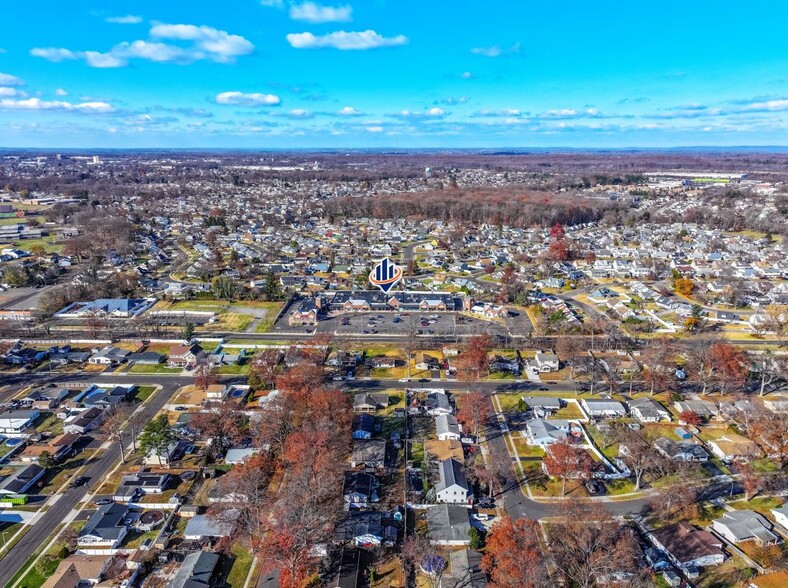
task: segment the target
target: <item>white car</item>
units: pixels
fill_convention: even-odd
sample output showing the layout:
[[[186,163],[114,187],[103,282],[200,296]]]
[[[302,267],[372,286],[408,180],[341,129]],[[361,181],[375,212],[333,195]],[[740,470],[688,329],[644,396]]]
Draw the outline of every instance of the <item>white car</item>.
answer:
[[[335,376],[334,378],[333,376],[333,381],[343,381],[344,379],[344,377],[340,376]]]
[[[472,518],[479,521],[487,521],[492,520],[496,517],[494,515],[483,513],[477,513],[472,515]]]
[[[406,378],[401,378],[400,377],[399,382],[404,383],[406,383],[410,381],[410,379]]]

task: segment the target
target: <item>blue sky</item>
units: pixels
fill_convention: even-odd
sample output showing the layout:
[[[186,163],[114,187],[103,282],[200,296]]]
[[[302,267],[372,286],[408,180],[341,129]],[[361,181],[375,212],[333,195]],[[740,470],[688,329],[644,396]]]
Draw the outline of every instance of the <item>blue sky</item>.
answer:
[[[362,0],[306,2],[301,0],[147,1],[5,2],[0,50],[0,147],[226,147],[297,148],[356,147],[648,147],[752,145],[788,145],[788,4],[784,0],[718,1],[695,0],[583,1]]]

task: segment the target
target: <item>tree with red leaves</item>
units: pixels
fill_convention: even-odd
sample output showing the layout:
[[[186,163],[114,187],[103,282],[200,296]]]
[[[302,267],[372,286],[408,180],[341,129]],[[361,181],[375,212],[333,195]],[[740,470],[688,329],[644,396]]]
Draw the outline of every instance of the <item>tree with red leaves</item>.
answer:
[[[710,354],[711,360],[714,366],[714,372],[713,379],[717,382],[721,397],[725,394],[727,389],[740,387],[744,384],[749,366],[746,355],[741,350],[730,344],[723,342],[713,344],[710,350]]]
[[[539,526],[535,521],[528,519],[520,519],[515,522],[508,516],[504,516],[493,528],[486,541],[486,550],[481,562],[481,569],[490,576],[490,588],[542,588],[550,585],[544,556],[539,543]]]
[[[557,442],[548,446],[543,462],[548,474],[562,480],[562,496],[566,496],[566,479],[588,479],[594,471],[595,465],[593,460],[585,449],[573,446],[565,442]]]
[[[198,430],[206,437],[210,437],[221,453],[233,444],[239,442],[248,434],[248,419],[234,402],[227,401],[215,408],[209,409],[196,414],[189,423],[190,428]]]
[[[479,430],[486,425],[491,413],[491,406],[488,398],[482,391],[471,391],[462,398],[459,410],[457,414],[457,419],[468,430],[472,432],[474,436],[478,437]]]
[[[552,242],[548,247],[547,258],[553,261],[567,261],[570,257],[570,252],[568,243],[563,239],[559,239]]]
[[[565,235],[565,229],[560,223],[556,222],[550,231],[550,239],[555,240],[560,240],[564,239]]]
[[[457,358],[456,364],[459,378],[469,382],[473,382],[477,381],[489,371],[489,353],[492,347],[492,340],[489,333],[482,334],[473,336],[468,342],[466,348]]]
[[[679,416],[679,420],[685,424],[695,426],[699,426],[703,424],[703,418],[697,413],[693,411],[688,410],[682,412]]]

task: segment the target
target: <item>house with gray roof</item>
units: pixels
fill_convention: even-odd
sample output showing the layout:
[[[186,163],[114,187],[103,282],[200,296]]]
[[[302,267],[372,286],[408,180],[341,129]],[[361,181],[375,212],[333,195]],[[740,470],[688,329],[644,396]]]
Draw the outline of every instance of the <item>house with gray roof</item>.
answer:
[[[709,455],[703,446],[699,444],[686,441],[677,442],[665,437],[661,437],[654,442],[654,446],[657,451],[664,456],[670,459],[678,461],[693,462],[703,463],[708,461]]]
[[[197,515],[189,519],[184,530],[184,538],[187,540],[199,540],[204,537],[212,539],[229,536],[234,529],[234,525],[226,520],[222,520],[204,515]]]
[[[441,414],[436,417],[435,421],[437,436],[438,439],[443,441],[448,440],[460,440],[462,436],[459,424],[456,418],[452,415]]]
[[[594,399],[582,399],[581,404],[585,412],[592,418],[618,418],[626,416],[627,412],[625,406],[620,402],[614,400]]]
[[[215,553],[204,551],[199,551],[188,554],[185,558],[180,568],[173,579],[169,583],[170,588],[198,588],[211,586],[211,582],[220,559],[219,555]]]
[[[24,494],[45,474],[46,469],[36,464],[31,464],[17,470],[0,481],[0,498],[4,495],[13,495]]]
[[[651,537],[656,546],[666,552],[671,560],[677,565],[682,568],[717,565],[724,562],[726,555],[722,548],[723,541],[711,533],[684,522],[676,524],[661,528],[651,532]]]
[[[641,422],[651,422],[656,423],[664,420],[669,422],[671,419],[671,413],[657,401],[651,398],[638,398],[628,402],[631,414]]]
[[[557,442],[563,442],[567,440],[570,432],[570,422],[566,420],[550,419],[532,419],[526,422],[526,439],[529,444],[538,446],[543,448]]]
[[[93,514],[79,533],[77,541],[79,547],[92,549],[99,548],[105,548],[114,549],[120,544],[127,533],[131,510],[126,504],[112,503],[102,506]]]
[[[470,528],[469,509],[463,506],[448,504],[441,504],[427,508],[427,516],[428,536],[432,545],[457,546],[469,545],[470,541],[468,534]]]
[[[542,417],[547,416],[556,412],[562,407],[562,402],[560,398],[544,396],[525,396],[521,398],[525,405],[534,412],[535,415]]]
[[[435,488],[437,502],[443,503],[466,504],[473,500],[473,492],[467,481],[462,464],[455,459],[449,458],[440,462],[438,471],[440,479]]]
[[[760,546],[782,543],[782,538],[772,531],[773,525],[765,517],[751,510],[727,511],[721,517],[712,521],[712,528],[732,543],[739,543],[747,541],[756,541]]]
[[[373,468],[379,468],[385,466],[386,445],[386,441],[381,439],[371,439],[369,440],[354,440],[352,450],[350,461],[351,467],[357,467],[361,466]]]

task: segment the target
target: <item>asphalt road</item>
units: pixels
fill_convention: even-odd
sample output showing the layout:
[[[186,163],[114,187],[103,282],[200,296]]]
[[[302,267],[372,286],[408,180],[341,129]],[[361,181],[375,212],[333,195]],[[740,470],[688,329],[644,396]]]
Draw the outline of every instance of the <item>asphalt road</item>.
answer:
[[[84,500],[90,486],[99,482],[111,469],[120,457],[118,444],[114,443],[102,453],[102,455],[85,470],[84,475],[89,478],[88,485],[68,490],[56,501],[5,556],[0,562],[0,585],[5,586],[17,571],[67,516],[78,503]],[[151,419],[169,400],[177,388],[186,383],[192,383],[193,378],[156,378],[155,383],[162,385],[162,389],[152,396],[141,412],[144,419]],[[72,380],[96,380],[96,376],[80,374]],[[136,384],[154,383],[153,381],[145,382],[143,378],[134,378]],[[61,382],[66,378],[60,378]]]

